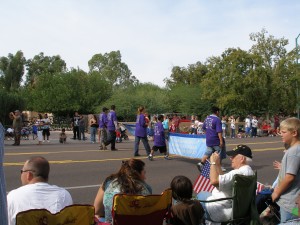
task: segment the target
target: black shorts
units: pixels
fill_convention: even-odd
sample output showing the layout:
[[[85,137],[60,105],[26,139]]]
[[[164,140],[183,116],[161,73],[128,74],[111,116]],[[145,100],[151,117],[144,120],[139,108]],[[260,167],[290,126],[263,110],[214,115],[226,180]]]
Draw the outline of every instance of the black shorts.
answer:
[[[157,151],[158,151],[159,149],[160,153],[164,153],[167,152],[167,147],[165,146],[154,146],[153,145],[152,150],[156,152]]]

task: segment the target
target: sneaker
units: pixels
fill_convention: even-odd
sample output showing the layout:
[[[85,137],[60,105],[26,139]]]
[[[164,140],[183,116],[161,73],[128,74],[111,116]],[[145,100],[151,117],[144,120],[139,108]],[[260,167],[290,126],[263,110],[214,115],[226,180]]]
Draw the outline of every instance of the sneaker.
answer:
[[[45,141],[46,140],[43,140],[43,144]]]
[[[153,156],[152,155],[148,155],[148,159],[151,161],[153,161]]]
[[[137,157],[142,156],[140,154],[136,154],[133,156]]]
[[[170,160],[171,158],[167,155],[163,157],[165,158],[163,159],[167,160]]]
[[[115,149],[111,149],[111,151],[117,151],[119,149],[113,148]]]
[[[197,162],[197,167],[200,173],[201,173],[202,170],[204,165],[200,162],[198,164]]]
[[[221,170],[224,172],[228,171],[223,167],[221,167]]]
[[[50,143],[50,140],[47,140],[48,143]]]
[[[99,146],[99,150],[103,150],[103,147],[101,146]]]

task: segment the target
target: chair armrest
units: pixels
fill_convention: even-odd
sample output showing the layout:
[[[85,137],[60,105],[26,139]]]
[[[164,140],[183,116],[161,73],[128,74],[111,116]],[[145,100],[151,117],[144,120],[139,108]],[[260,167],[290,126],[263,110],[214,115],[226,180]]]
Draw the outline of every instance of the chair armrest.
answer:
[[[206,203],[214,202],[226,200],[233,200],[233,197],[230,197],[226,198],[222,198],[211,200],[198,200],[198,201]]]

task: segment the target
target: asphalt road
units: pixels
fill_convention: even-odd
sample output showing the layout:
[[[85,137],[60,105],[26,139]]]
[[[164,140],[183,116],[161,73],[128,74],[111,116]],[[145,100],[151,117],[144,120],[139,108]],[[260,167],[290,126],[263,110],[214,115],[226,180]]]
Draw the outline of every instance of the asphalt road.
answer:
[[[128,159],[133,156],[133,136],[130,140],[117,144],[118,151],[102,151],[98,150],[98,144],[93,144],[88,141],[81,141],[68,139],[67,144],[59,144],[58,141],[57,133],[52,132],[51,137],[51,142],[40,145],[36,145],[38,140],[22,140],[20,146],[11,146],[12,141],[5,141],[5,150],[4,167],[6,179],[7,192],[20,186],[20,171],[25,161],[30,157],[36,155],[41,155],[49,160],[51,168],[49,183],[64,187],[68,189],[73,197],[74,203],[81,203],[92,204],[98,190],[100,183],[109,175],[117,171],[120,167],[122,160]],[[184,175],[190,178],[194,182],[199,173],[196,167],[197,159],[192,159],[175,156],[171,156],[173,160],[164,160],[162,156],[155,157],[153,161],[148,161],[143,145],[140,142],[140,159],[144,160],[146,164],[146,172],[147,182],[153,187],[153,193],[161,193],[164,189],[168,188],[173,177],[177,175]],[[258,172],[258,181],[264,183],[272,184],[277,175],[278,171],[274,170],[272,164],[274,160],[280,161],[283,155],[283,144],[280,137],[262,137],[260,138],[226,139],[227,150],[233,149],[238,144],[247,144],[253,151],[253,168]],[[230,170],[230,159],[224,159],[223,164],[226,169]],[[153,146],[152,141],[149,146]]]

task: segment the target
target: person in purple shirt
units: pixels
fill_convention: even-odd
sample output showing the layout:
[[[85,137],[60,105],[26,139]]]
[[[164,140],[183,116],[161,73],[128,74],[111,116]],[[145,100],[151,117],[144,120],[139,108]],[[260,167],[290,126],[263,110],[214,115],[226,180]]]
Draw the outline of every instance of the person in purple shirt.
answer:
[[[106,146],[110,144],[111,144],[111,149],[112,151],[116,151],[117,149],[115,148],[116,136],[117,122],[117,118],[115,110],[115,105],[113,105],[112,104],[111,109],[107,116],[107,122],[108,138],[105,144]]]
[[[147,130],[148,122],[150,121],[146,121],[145,116],[145,108],[144,106],[140,106],[138,109],[137,119],[136,122],[135,137],[134,156],[140,156],[139,151],[139,144],[141,139],[142,141],[147,154],[148,156],[150,153],[150,148],[147,137]]]
[[[163,115],[159,115],[158,118],[158,122],[155,124],[154,129],[154,145],[152,148],[151,152],[148,157],[149,160],[152,161],[154,152],[158,151],[159,149],[160,153],[164,153],[164,158],[168,160],[169,159],[170,159],[167,153],[167,149],[166,145],[165,134],[162,122],[163,122],[164,118],[164,116]]]
[[[204,155],[201,159],[201,162],[200,162],[196,165],[200,172],[202,171],[203,166],[207,159],[211,156],[213,152],[221,153],[223,146],[222,130],[222,126],[220,118],[218,117],[219,115],[220,109],[217,107],[213,106],[212,109],[212,114],[207,117],[204,122],[202,128],[206,134],[206,143],[207,149]]]
[[[102,111],[99,116],[99,146],[99,150],[107,150],[105,144],[107,141],[107,116],[109,108],[103,107]]]

